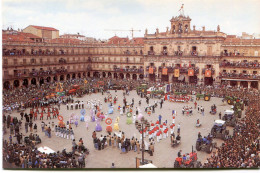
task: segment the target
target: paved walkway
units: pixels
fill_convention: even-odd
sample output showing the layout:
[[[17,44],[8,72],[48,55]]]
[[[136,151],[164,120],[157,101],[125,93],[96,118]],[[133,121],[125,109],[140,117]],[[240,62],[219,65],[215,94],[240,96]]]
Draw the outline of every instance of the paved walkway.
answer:
[[[169,137],[160,141],[155,143],[155,151],[153,156],[151,156],[147,153],[145,153],[145,159],[153,160],[153,164],[160,168],[172,168],[174,161],[177,156],[177,152],[181,149],[183,154],[191,152],[193,145],[195,151],[195,146],[198,132],[201,132],[202,136],[207,135],[210,131],[213,124],[214,120],[218,119],[218,114],[220,110],[223,116],[225,110],[231,107],[225,103],[222,103],[221,99],[212,97],[209,103],[203,100],[197,101],[199,106],[203,106],[205,110],[205,116],[203,116],[195,110],[193,116],[182,115],[181,112],[183,106],[187,105],[194,107],[194,102],[186,103],[174,103],[167,101],[164,102],[162,109],[160,109],[160,105],[155,109],[155,113],[152,113],[150,117],[144,111],[147,105],[145,99],[138,96],[135,91],[131,91],[129,96],[126,96],[127,101],[130,103],[133,97],[135,100],[134,111],[135,113],[135,107],[138,107],[138,101],[142,100],[141,110],[146,119],[155,123],[159,115],[162,114],[162,122],[166,120],[168,121],[168,127],[172,122],[172,118],[171,114],[172,110],[177,110],[177,114],[175,122],[176,125],[175,132],[177,131],[177,124],[181,123],[181,144],[173,149],[170,145],[170,141]],[[89,130],[86,129],[86,122],[79,122],[78,128],[72,125],[75,135],[76,143],[82,137],[85,145],[89,148],[90,152],[86,159],[86,168],[110,168],[113,162],[117,168],[135,168],[135,157],[141,157],[141,153],[139,154],[133,151],[131,151],[126,154],[120,154],[120,150],[116,148],[108,147],[100,151],[94,149],[92,137],[92,132],[95,130],[96,122],[89,122]],[[118,105],[123,105],[123,91],[110,91],[113,97],[117,95],[120,101],[114,106],[114,113],[108,116],[113,120],[112,127],[117,116],[121,117],[119,122],[120,130],[124,132],[127,138],[131,138],[134,136],[140,139],[140,134],[133,124],[126,124],[127,115],[120,116],[119,111],[117,109]],[[69,151],[71,151],[72,141],[60,137],[56,137],[54,132],[52,133],[52,137],[48,139],[41,130],[40,120],[37,119],[38,133],[43,142],[37,147],[46,146],[56,151],[65,148]],[[102,102],[103,112],[107,113],[108,109],[108,103],[104,103],[104,98],[107,94],[102,95],[101,93],[86,95],[84,97],[76,99],[85,102],[85,109],[86,107],[86,100],[99,100]],[[66,105],[61,105],[60,115],[64,116],[64,122],[68,121],[71,114],[74,113],[80,117],[80,110],[67,110]],[[103,136],[109,134],[105,131],[106,125],[104,121],[100,122],[104,131],[97,132],[97,137]],[[211,155],[200,151],[198,154],[198,159],[202,162]],[[217,107],[217,114],[213,115],[209,114],[210,108],[214,103]],[[46,123],[54,121],[57,125],[58,121],[57,119],[51,120],[46,120],[46,113],[43,121]],[[198,118],[202,124],[202,127],[198,128],[194,127]],[[7,129],[7,134],[3,135],[4,139],[8,139],[10,129]],[[221,139],[214,139],[218,146],[223,142]],[[25,134],[24,125],[24,121],[23,119],[22,129],[22,133]],[[15,112],[11,115],[16,115],[20,120],[20,114]],[[90,109],[86,109],[87,115],[90,116]],[[150,104],[155,102],[156,99],[150,99]],[[228,128],[232,135],[232,128]],[[30,110],[26,110],[28,114]],[[16,138],[12,140],[16,142]],[[147,137],[145,141],[149,141]]]

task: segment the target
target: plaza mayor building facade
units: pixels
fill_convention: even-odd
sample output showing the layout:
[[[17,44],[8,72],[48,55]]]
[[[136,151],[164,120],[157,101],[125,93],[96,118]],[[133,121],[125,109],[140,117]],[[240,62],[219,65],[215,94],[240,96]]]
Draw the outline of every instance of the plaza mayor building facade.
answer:
[[[260,39],[246,39],[240,38],[234,35],[228,35],[221,31],[220,26],[216,26],[216,31],[207,30],[204,26],[202,30],[198,30],[195,25],[191,27],[191,18],[182,14],[170,19],[170,28],[168,27],[161,33],[158,28],[154,31],[145,31],[144,37],[132,38],[122,38],[115,36],[105,42],[97,41],[88,42],[73,38],[65,38],[59,37],[59,30],[49,27],[44,27],[31,25],[20,31],[9,29],[2,31],[2,59],[3,65],[2,69],[3,85],[3,89],[25,86],[42,84],[47,82],[68,80],[74,78],[96,77],[98,78],[131,79],[135,80],[142,79],[149,81],[182,82],[197,84],[213,85],[216,83],[224,82],[232,86],[239,86],[259,89],[260,77]]]

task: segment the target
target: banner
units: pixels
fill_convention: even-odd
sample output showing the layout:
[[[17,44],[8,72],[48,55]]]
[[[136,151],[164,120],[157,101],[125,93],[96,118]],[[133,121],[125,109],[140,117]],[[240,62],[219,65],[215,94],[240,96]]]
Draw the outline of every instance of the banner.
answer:
[[[168,69],[167,68],[163,68],[162,70],[162,74],[165,75],[167,75]]]
[[[170,92],[171,88],[169,83],[166,88],[167,93]]]
[[[174,72],[174,77],[179,77],[180,73],[179,69],[175,69]]]
[[[211,70],[205,70],[205,77],[211,77]]]
[[[188,76],[194,76],[194,70],[193,69],[189,69],[188,72]]]
[[[153,67],[149,67],[149,74],[153,74]]]

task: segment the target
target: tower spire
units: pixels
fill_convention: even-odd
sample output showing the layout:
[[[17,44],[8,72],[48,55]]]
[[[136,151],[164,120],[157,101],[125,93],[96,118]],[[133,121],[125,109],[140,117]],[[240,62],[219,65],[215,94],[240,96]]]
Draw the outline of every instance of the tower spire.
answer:
[[[180,13],[180,15],[184,16],[184,5],[183,3],[179,11]]]

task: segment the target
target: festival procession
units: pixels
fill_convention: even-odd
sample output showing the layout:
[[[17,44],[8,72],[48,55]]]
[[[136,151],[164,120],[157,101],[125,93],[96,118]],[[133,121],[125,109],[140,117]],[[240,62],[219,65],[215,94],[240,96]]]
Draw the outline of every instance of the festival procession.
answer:
[[[110,78],[80,78],[59,82],[52,82],[47,84],[3,90],[3,113],[2,117],[3,147],[3,166],[15,168],[120,168],[137,168],[147,165],[157,168],[259,168],[260,164],[259,135],[259,119],[260,107],[258,90],[235,87],[228,87],[224,84],[211,86],[197,85],[184,83],[150,82],[142,80],[114,80]]]

